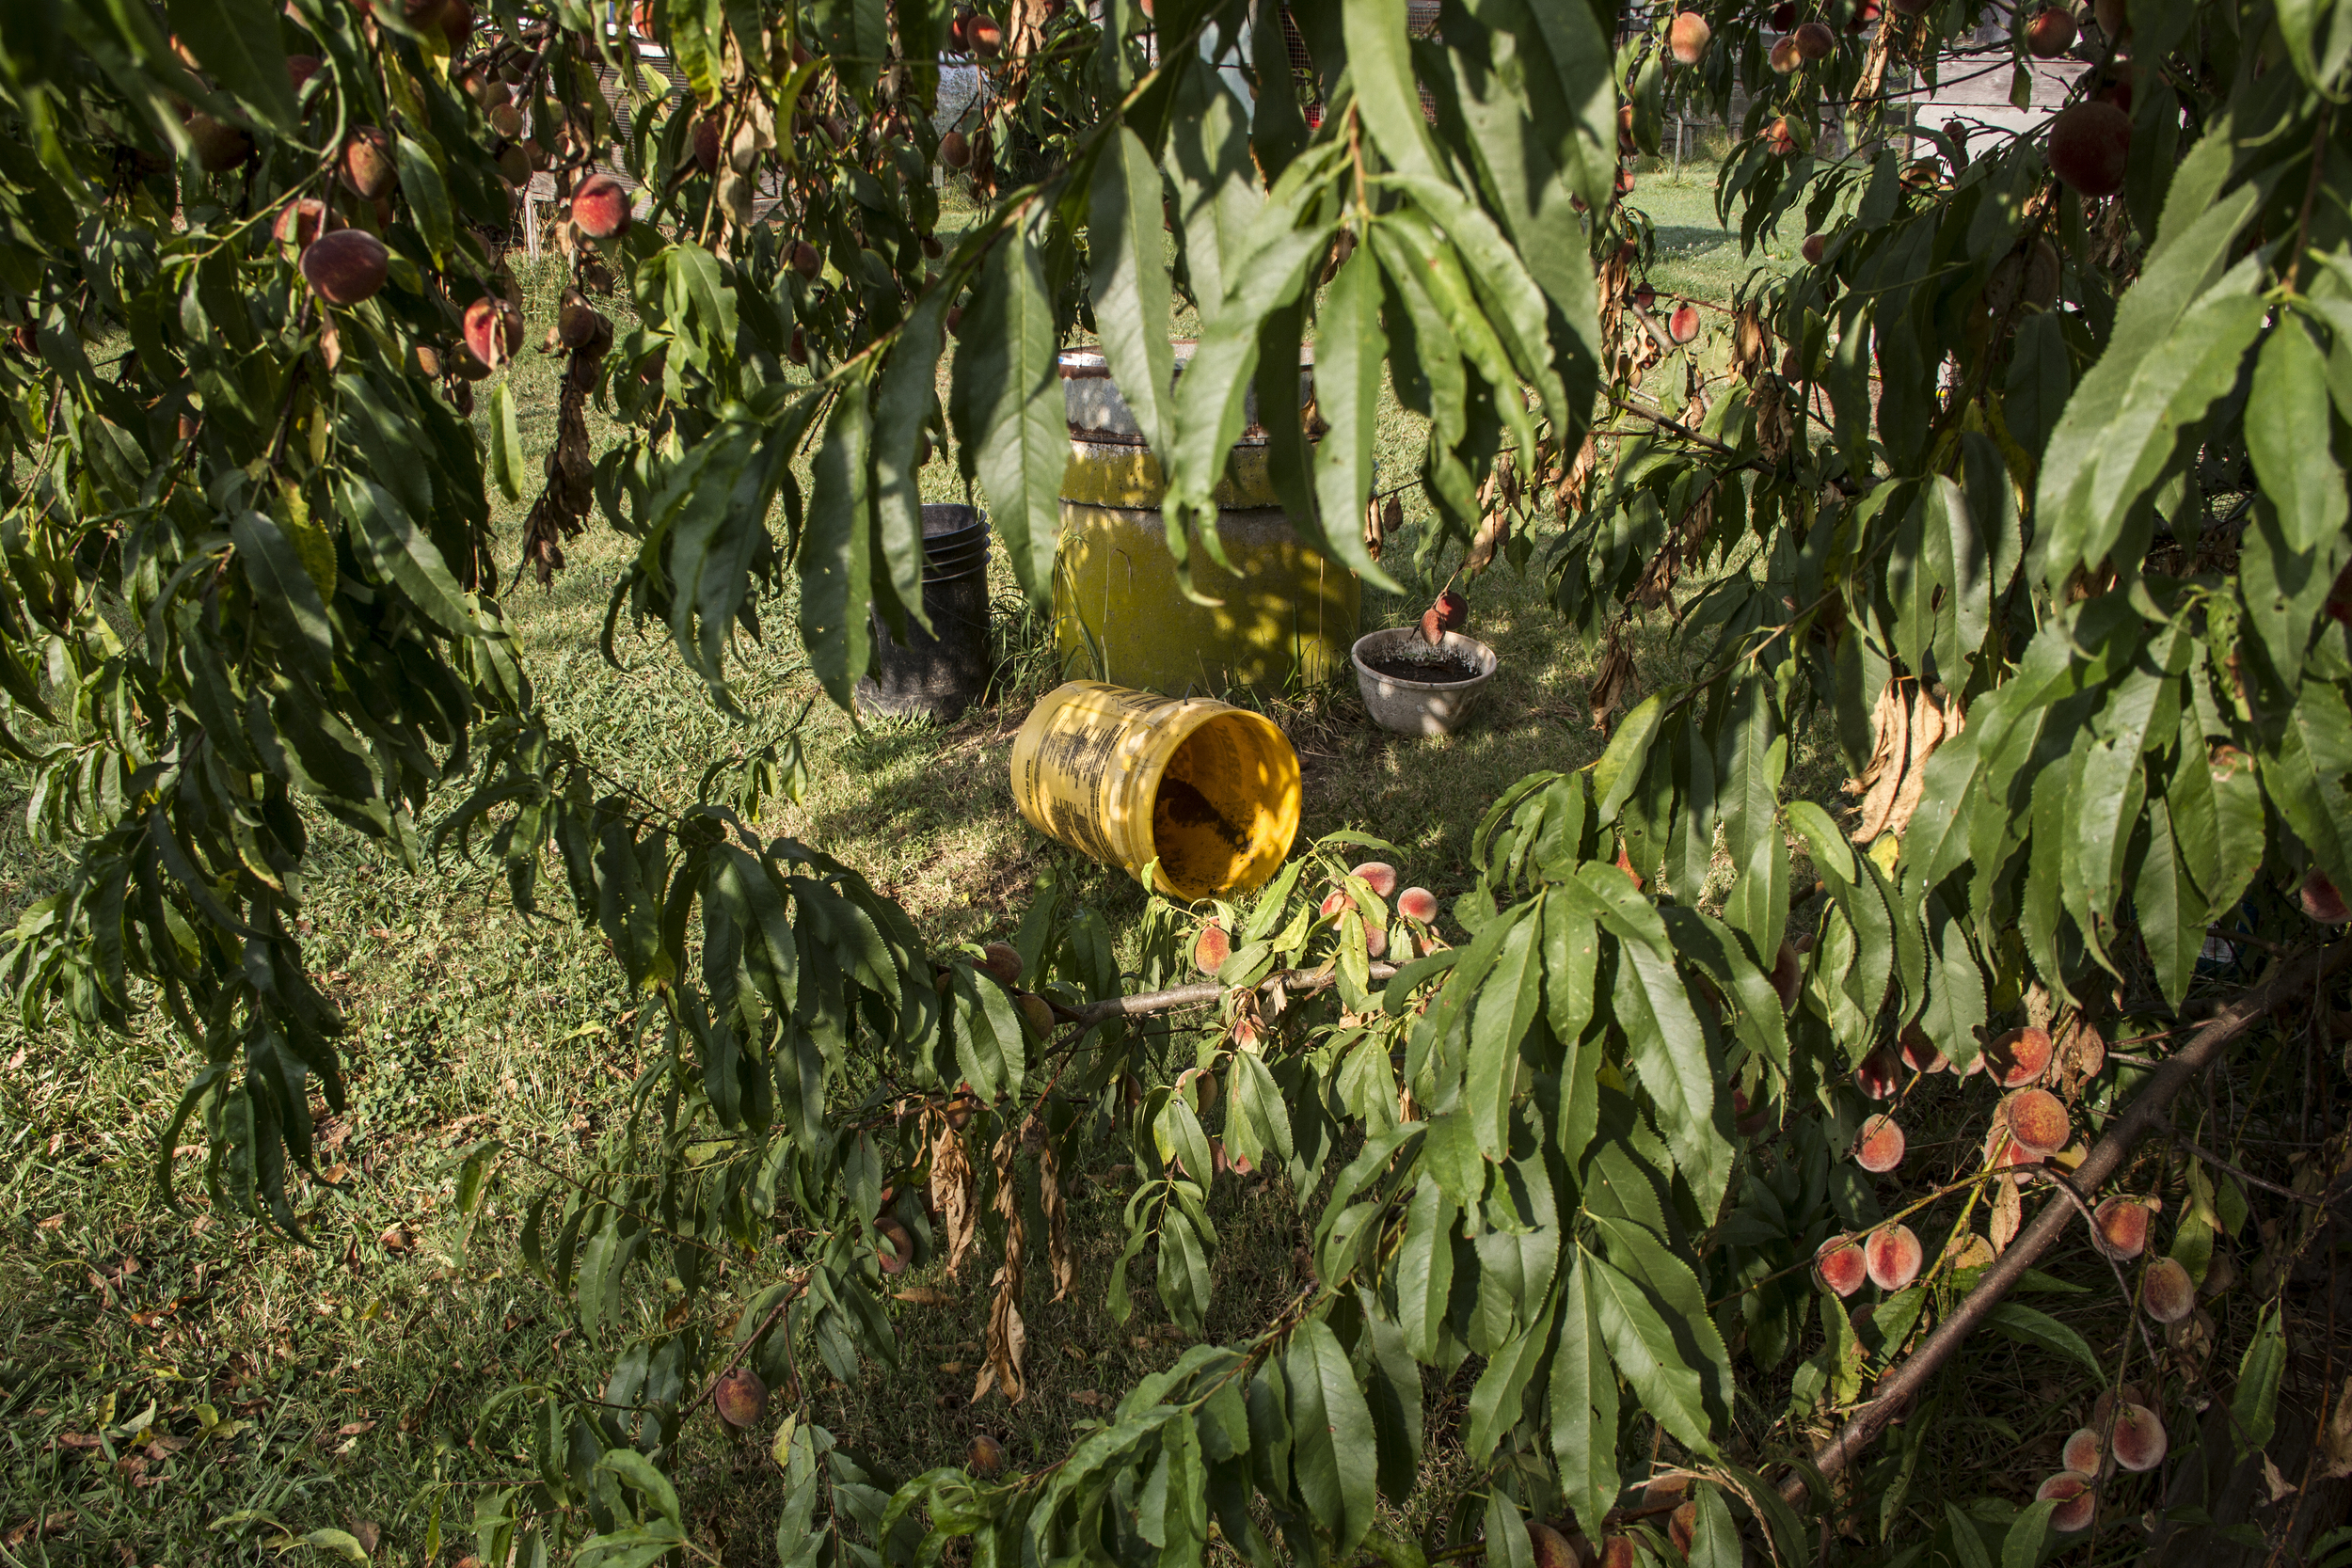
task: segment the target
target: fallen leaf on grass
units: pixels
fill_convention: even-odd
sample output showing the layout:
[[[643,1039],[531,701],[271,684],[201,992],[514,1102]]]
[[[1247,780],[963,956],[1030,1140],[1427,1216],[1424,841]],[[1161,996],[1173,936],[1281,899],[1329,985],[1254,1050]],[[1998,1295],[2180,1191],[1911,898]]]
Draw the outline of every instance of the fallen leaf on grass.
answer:
[[[1098,1407],[1102,1402],[1102,1396],[1094,1390],[1088,1389],[1073,1391],[1069,1397],[1073,1402],[1089,1407]]]
[[[951,1293],[933,1288],[917,1286],[905,1289],[895,1292],[897,1299],[917,1306],[935,1307],[950,1305],[956,1299]]]
[[[74,1522],[74,1514],[70,1511],[59,1511],[44,1516],[37,1514],[29,1517],[8,1531],[3,1540],[9,1548],[21,1546],[26,1540],[37,1535],[51,1535],[64,1530]]]
[[[961,1374],[965,1369],[965,1364],[959,1360],[940,1363],[940,1370],[944,1373],[950,1375]]]
[[[102,1446],[102,1438],[96,1434],[66,1433],[57,1435],[56,1442],[60,1446],[78,1449],[96,1449]]]
[[[377,1423],[373,1420],[346,1422],[338,1429],[337,1435],[342,1437],[349,1437],[363,1433],[373,1429]]]
[[[37,1228],[46,1230],[57,1230],[63,1228],[67,1216],[61,1212],[38,1222]]]

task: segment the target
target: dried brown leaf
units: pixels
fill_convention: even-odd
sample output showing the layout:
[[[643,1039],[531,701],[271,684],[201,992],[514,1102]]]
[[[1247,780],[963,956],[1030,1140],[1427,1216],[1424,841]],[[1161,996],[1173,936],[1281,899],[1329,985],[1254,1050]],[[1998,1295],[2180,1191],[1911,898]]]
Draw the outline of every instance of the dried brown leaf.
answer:
[[[957,1274],[962,1259],[977,1243],[977,1220],[975,1205],[975,1177],[960,1135],[942,1113],[933,1110],[933,1137],[930,1159],[930,1188],[932,1204],[948,1243],[947,1274],[952,1277]]]
[[[1943,710],[1922,686],[1915,687],[1909,715],[1908,753],[1901,780],[1884,823],[1884,830],[1899,837],[1907,827],[1923,794],[1925,769],[1930,759],[1946,736],[1946,723]]]
[[[1909,706],[1902,692],[1903,677],[1891,678],[1880,695],[1872,714],[1873,752],[1862,775],[1846,785],[1849,792],[1863,795],[1860,821],[1850,836],[1855,843],[1867,844],[1884,831],[1901,781],[1903,764],[1908,753]]]
[[[1054,1301],[1061,1301],[1075,1285],[1077,1270],[1069,1237],[1067,1203],[1061,1189],[1059,1152],[1051,1137],[1045,1139],[1039,1154],[1041,1207],[1048,1221],[1048,1260],[1055,1286]]]

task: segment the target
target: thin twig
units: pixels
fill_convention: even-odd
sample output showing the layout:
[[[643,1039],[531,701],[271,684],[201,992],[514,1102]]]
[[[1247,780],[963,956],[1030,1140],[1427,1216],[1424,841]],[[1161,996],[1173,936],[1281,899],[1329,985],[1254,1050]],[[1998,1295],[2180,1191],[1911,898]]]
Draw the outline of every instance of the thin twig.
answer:
[[[2333,1207],[2327,1199],[2301,1193],[2255,1176],[2210,1151],[2183,1133],[2175,1132],[2170,1134],[2172,1141],[2205,1162],[2240,1181],[2306,1205],[2324,1210]]]

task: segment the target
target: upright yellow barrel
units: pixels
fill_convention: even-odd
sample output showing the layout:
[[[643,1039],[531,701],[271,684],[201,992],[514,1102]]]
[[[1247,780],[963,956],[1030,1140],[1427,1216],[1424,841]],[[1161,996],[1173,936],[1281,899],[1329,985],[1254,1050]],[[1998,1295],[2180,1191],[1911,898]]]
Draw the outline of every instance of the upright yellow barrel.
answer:
[[[1142,881],[1156,860],[1149,886],[1184,903],[1260,885],[1286,861],[1301,817],[1300,771],[1295,753],[1279,729],[1263,716],[1214,700],[1172,698],[1090,681],[1073,681],[1040,699],[1016,737],[1011,758],[1013,795],[1024,816],[1039,830],[1104,863],[1123,868]]]
[[[1089,673],[1116,685],[1178,694],[1240,689],[1275,693],[1347,671],[1360,610],[1360,586],[1355,575],[1301,544],[1276,496],[1268,473],[1265,433],[1254,415],[1213,495],[1220,507],[1219,540],[1235,571],[1230,576],[1200,551],[1192,556],[1195,591],[1222,603],[1204,607],[1183,595],[1160,508],[1166,486],[1161,467],[1098,352],[1079,349],[1060,356],[1073,452],[1060,487],[1062,528],[1054,595],[1057,645],[1065,673]],[[1178,363],[1189,360],[1194,344],[1179,343]]]

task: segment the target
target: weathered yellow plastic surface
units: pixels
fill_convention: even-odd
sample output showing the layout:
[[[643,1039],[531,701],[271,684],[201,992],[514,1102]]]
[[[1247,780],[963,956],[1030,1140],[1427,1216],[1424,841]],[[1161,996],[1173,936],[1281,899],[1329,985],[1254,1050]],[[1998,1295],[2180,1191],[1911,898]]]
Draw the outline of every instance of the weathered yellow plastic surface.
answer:
[[[1120,867],[1142,880],[1155,859],[1159,865],[1150,886],[1184,902],[1260,886],[1285,862],[1298,828],[1301,806],[1300,770],[1295,754],[1280,729],[1259,714],[1208,699],[1179,699],[1089,681],[1073,681],[1040,698],[1018,736],[1011,755],[1012,792],[1021,812],[1039,830],[1105,864]]]
[[[1273,497],[1263,447],[1237,446],[1218,492],[1220,542],[1236,573],[1229,577],[1196,547],[1193,580],[1196,591],[1221,603],[1207,607],[1184,597],[1158,504],[1164,488],[1156,457],[1141,445],[1075,440],[1062,487],[1062,531],[1055,590],[1057,646],[1065,672],[1093,674],[1114,684],[1176,694],[1243,688],[1273,693],[1345,672],[1360,615],[1360,585],[1353,573],[1304,546]]]

